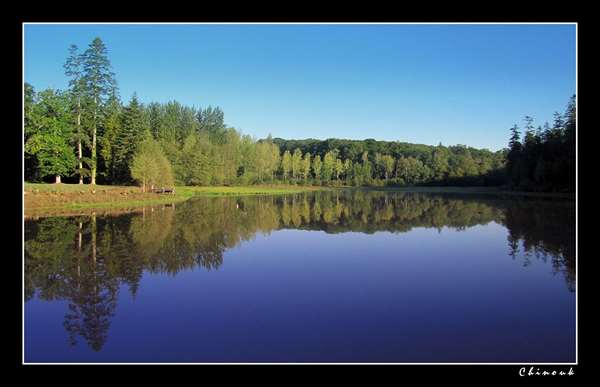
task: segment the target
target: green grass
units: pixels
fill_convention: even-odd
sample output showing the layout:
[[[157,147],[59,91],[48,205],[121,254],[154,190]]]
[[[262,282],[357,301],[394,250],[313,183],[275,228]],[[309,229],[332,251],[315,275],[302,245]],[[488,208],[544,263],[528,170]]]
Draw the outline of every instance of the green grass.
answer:
[[[139,187],[133,186],[124,186],[64,184],[53,184],[31,183],[25,182],[24,189],[27,193],[25,211],[29,213],[36,213],[53,212],[58,210],[113,209],[133,208],[154,205],[175,203],[187,200],[194,196],[235,196],[258,195],[271,195],[290,194],[325,189],[325,187],[301,186],[281,185],[202,187],[193,187],[181,186],[175,187],[175,194],[160,194],[142,193]],[[105,201],[98,201],[98,196],[92,196],[92,190],[96,195],[102,192],[108,194],[110,198]],[[70,197],[65,197],[56,201],[57,195],[70,194]],[[129,195],[120,195],[126,191]],[[27,201],[32,204],[27,207]],[[72,194],[76,194],[74,198]]]
[[[101,191],[112,190],[116,189],[125,190],[134,190],[139,191],[139,187],[131,186],[93,185],[87,184],[82,185],[76,184],[58,184],[38,183],[34,183],[24,182],[24,191],[32,191],[36,190],[39,192],[76,192],[83,191],[88,192],[92,190]]]
[[[209,195],[245,195],[268,194],[276,194],[295,193],[328,188],[324,187],[287,185],[259,185],[255,186],[175,186],[176,195],[190,196],[198,194]],[[76,184],[61,184],[33,183],[25,182],[24,187],[25,191],[52,192],[88,192],[92,190],[98,191],[121,190],[126,190],[140,192],[140,187],[134,186],[92,185],[86,184],[82,185]]]

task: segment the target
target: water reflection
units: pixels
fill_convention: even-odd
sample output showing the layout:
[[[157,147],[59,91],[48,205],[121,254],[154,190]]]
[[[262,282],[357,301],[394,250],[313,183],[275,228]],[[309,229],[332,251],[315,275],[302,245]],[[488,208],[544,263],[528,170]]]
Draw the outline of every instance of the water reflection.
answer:
[[[64,317],[64,325],[72,346],[81,338],[95,351],[100,351],[106,340],[122,284],[135,297],[144,272],[176,275],[180,271],[200,267],[206,270],[218,269],[222,264],[224,252],[253,237],[258,233],[266,234],[281,229],[322,230],[329,233],[388,231],[394,233],[405,233],[416,227],[435,228],[440,230],[444,227],[461,230],[495,221],[508,229],[508,255],[527,267],[534,259],[551,260],[555,272],[563,274],[570,292],[575,289],[575,216],[573,202],[526,199],[505,199],[487,196],[444,194],[367,192],[361,191],[341,191],[267,197],[211,198],[196,198],[177,205],[144,208],[135,213],[116,216],[53,217],[25,221],[25,296],[27,301],[35,297],[44,300],[64,300],[68,302],[68,311]]]

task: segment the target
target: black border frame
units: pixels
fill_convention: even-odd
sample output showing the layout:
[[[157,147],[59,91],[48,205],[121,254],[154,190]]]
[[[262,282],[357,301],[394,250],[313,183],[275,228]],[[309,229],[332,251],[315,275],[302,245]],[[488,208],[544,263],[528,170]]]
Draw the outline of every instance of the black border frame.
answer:
[[[586,37],[591,26],[577,17],[568,17],[563,14],[541,21],[539,17],[489,17],[482,19],[462,15],[454,19],[429,13],[427,17],[411,18],[378,17],[364,13],[360,16],[348,17],[337,11],[335,16],[299,16],[299,14],[277,17],[233,12],[210,17],[195,17],[191,13],[187,15],[151,17],[107,15],[92,17],[83,14],[79,17],[44,14],[18,15],[10,25],[10,36],[15,48],[8,57],[16,63],[10,70],[11,90],[11,101],[14,105],[10,111],[15,122],[4,131],[10,135],[10,152],[3,152],[11,173],[10,185],[21,189],[11,189],[8,203],[14,214],[15,225],[10,227],[9,239],[20,241],[16,246],[16,252],[5,255],[13,265],[9,275],[11,288],[18,291],[11,298],[15,303],[14,325],[10,326],[11,347],[15,349],[9,361],[13,366],[13,370],[24,371],[27,376],[41,377],[45,381],[56,372],[70,374],[74,371],[97,381],[109,380],[105,368],[97,370],[95,365],[22,365],[22,358],[22,214],[22,168],[12,168],[16,160],[22,160],[22,130],[14,130],[22,125],[22,22],[29,22],[225,22],[450,22],[576,22],[578,30],[578,86],[578,114],[578,133],[578,185],[577,196],[578,226],[577,277],[578,289],[578,365],[553,366],[533,365],[541,370],[569,370],[572,366],[575,376],[547,376],[519,377],[519,370],[523,365],[403,365],[313,365],[158,365],[102,365],[112,371],[128,371],[131,366],[139,375],[172,382],[175,375],[180,376],[182,370],[194,372],[190,376],[199,381],[204,379],[205,373],[210,370],[222,380],[263,371],[286,384],[291,381],[326,381],[324,377],[301,379],[307,372],[315,371],[337,377],[331,381],[339,381],[338,377],[343,376],[355,382],[371,384],[382,377],[389,377],[392,382],[403,381],[407,377],[421,381],[434,378],[446,381],[453,379],[476,379],[480,381],[526,381],[572,382],[579,378],[588,376],[589,346],[587,337],[591,323],[588,319],[589,311],[589,285],[587,272],[592,272],[593,254],[585,254],[584,233],[590,230],[583,225],[591,216],[582,211],[587,200],[586,191],[584,156],[590,143],[590,128],[585,124],[589,110],[585,107],[590,98],[585,90],[588,80],[586,73],[589,43]],[[280,378],[282,372],[291,374],[292,378]],[[158,373],[150,369],[158,366]],[[583,260],[582,255],[590,256]]]

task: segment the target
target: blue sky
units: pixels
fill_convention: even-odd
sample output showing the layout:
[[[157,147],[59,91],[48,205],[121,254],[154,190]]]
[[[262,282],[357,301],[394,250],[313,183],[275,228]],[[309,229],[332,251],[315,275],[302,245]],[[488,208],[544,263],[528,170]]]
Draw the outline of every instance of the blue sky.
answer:
[[[38,90],[48,87],[64,89],[67,84],[62,67],[70,44],[77,44],[82,50],[98,35],[106,43],[124,103],[136,92],[142,102],[177,100],[184,104],[197,106],[218,105],[224,110],[226,123],[258,138],[269,135],[285,138],[338,138],[392,140],[435,145],[440,142],[446,145],[463,144],[496,150],[506,146],[509,129],[515,122],[521,126],[524,115],[532,115],[538,124],[551,120],[554,110],[563,112],[569,98],[576,90],[576,25],[386,25],[317,25],[313,24],[261,25],[30,25],[25,25],[25,80]]]

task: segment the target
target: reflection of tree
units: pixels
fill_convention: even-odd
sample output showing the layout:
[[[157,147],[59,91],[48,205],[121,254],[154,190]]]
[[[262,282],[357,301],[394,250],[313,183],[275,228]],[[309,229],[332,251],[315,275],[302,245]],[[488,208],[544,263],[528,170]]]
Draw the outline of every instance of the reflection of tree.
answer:
[[[544,261],[550,258],[555,273],[561,272],[565,277],[569,290],[574,291],[575,283],[575,214],[573,203],[564,202],[532,200],[512,201],[510,206],[505,209],[505,224],[510,233],[508,237],[512,256],[522,247],[523,255],[523,265],[528,266],[533,256]]]
[[[108,328],[116,303],[116,293],[118,289],[118,279],[110,269],[112,250],[103,251],[98,249],[98,233],[95,214],[84,222],[82,218],[47,218],[35,223],[28,222],[25,245],[26,299],[30,299],[38,290],[39,298],[47,300],[66,299],[69,303],[64,325],[70,336],[70,342],[75,345],[77,336],[83,337],[94,350],[100,350],[106,339]]]
[[[110,270],[110,264],[113,256],[110,250],[105,251],[110,255],[103,255],[104,251],[98,247],[98,228],[96,216],[94,213],[90,218],[89,231],[89,252],[82,252],[78,242],[84,238],[80,231],[77,240],[77,252],[75,256],[77,260],[77,272],[70,276],[70,285],[65,295],[70,301],[68,306],[69,310],[65,316],[64,327],[69,333],[70,341],[73,346],[76,342],[76,336],[82,336],[93,350],[99,351],[105,343],[110,325],[110,318],[114,313],[118,288],[118,280]]]
[[[429,196],[425,194],[416,194],[372,192],[357,191],[349,193],[335,193],[321,192],[312,196],[313,201],[302,199],[282,201],[281,208],[281,227],[288,227],[306,229],[321,229],[331,233],[353,231],[370,233],[378,231],[405,232],[414,227],[432,227],[439,228],[446,226],[461,229],[478,224],[484,224],[500,216],[500,210],[481,202]],[[305,202],[309,202],[310,210],[303,207]],[[301,215],[307,212],[313,216]]]
[[[324,231],[328,233],[389,231],[396,233],[409,231],[415,227],[464,229],[493,221],[505,225],[509,232],[509,254],[515,258],[522,255],[525,264],[533,256],[545,261],[549,256],[556,272],[563,272],[571,291],[575,282],[575,261],[574,208],[572,203],[534,200],[500,200],[482,196],[478,197],[447,194],[397,193],[366,191],[323,192],[271,197],[267,196],[230,198],[195,198],[173,207],[144,208],[141,212],[117,216],[61,218],[50,218],[25,222],[25,289],[26,301],[35,296],[45,300],[68,299],[69,307],[64,324],[73,345],[80,336],[95,350],[101,349],[107,337],[111,317],[115,311],[119,285],[126,284],[134,297],[144,271],[176,275],[179,271],[196,268],[217,269],[223,264],[223,254],[243,241],[252,239],[258,232],[265,234],[284,228]]]
[[[69,333],[71,343],[75,344],[77,335],[82,336],[93,350],[99,351],[105,343],[110,325],[110,319],[114,314],[118,289],[118,283],[117,278],[111,278],[104,268],[100,268],[100,259],[95,265],[93,261],[87,262],[80,278],[74,285],[69,294],[70,302],[68,306],[69,310],[65,317],[64,327]]]
[[[66,282],[69,276],[68,269],[70,265],[69,261],[72,255],[73,242],[77,232],[76,224],[68,218],[49,218],[36,222],[25,222],[25,244],[24,248],[25,258],[25,299],[29,300],[38,292],[40,298],[49,300],[58,299],[68,286]]]

